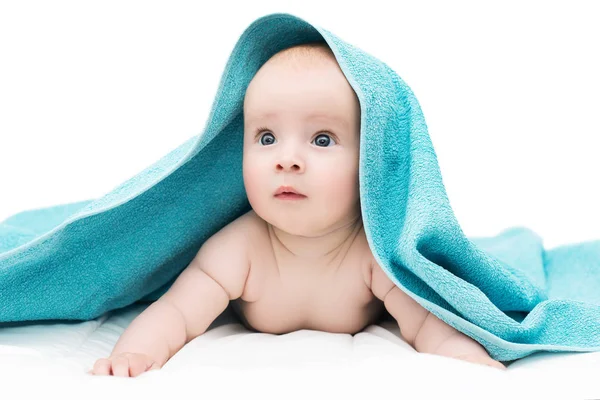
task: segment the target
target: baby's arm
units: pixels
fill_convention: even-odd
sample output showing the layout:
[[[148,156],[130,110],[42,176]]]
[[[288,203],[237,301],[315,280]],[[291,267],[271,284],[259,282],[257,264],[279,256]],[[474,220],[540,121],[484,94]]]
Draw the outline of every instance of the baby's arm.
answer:
[[[168,291],[133,320],[116,344],[109,359],[99,359],[93,369],[94,374],[109,375],[112,360],[113,375],[126,376],[135,376],[149,369],[160,368],[189,341],[205,332],[208,327],[226,308],[231,300],[241,297],[249,271],[249,263],[244,232],[230,224],[209,238],[202,246],[193,260],[178,277]],[[138,360],[142,359],[141,364],[150,364],[135,367],[140,371],[131,371],[132,364],[126,354],[139,356]]]
[[[419,352],[435,354],[493,366],[502,369],[506,369],[503,364],[491,358],[483,346],[476,341],[442,321],[397,287],[387,276],[380,266],[375,263],[372,268],[371,289],[374,295],[384,302],[386,309],[397,321],[404,339]]]

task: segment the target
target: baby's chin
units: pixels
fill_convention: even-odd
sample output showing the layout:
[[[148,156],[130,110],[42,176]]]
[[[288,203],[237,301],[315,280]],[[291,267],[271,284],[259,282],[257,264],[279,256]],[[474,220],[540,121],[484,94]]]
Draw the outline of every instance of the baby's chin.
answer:
[[[272,227],[283,233],[290,235],[297,236],[310,237],[319,236],[316,227],[308,225],[305,218],[304,223],[299,223],[289,219],[281,221],[276,218],[266,220]]]
[[[279,220],[276,218],[271,220],[269,219],[265,221],[282,233],[298,237],[313,238],[317,238],[323,236],[336,230],[342,222],[334,220],[330,221],[311,221],[306,216],[296,221],[292,219]]]

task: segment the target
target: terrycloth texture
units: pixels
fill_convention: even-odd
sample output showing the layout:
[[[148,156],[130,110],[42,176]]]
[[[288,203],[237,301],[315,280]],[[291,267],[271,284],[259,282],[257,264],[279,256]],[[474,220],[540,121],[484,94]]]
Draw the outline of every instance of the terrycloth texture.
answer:
[[[385,64],[320,27],[288,14],[272,14],[254,21],[241,36],[228,61],[204,132],[194,137],[133,178],[99,199],[18,213],[0,224],[0,321],[55,319],[87,320],[140,300],[154,300],[167,290],[179,273],[187,266],[203,242],[222,227],[250,209],[242,179],[243,99],[246,87],[261,65],[277,52],[292,45],[324,39],[332,49],[343,72],[357,94],[361,105],[360,196],[367,240],[379,264],[400,288],[444,321],[482,343],[493,358],[504,361],[520,358],[539,350],[560,351],[599,351],[600,345],[600,240],[545,251],[537,234],[525,228],[512,228],[493,238],[468,239],[462,231],[450,207],[435,154],[419,104],[409,87]]]

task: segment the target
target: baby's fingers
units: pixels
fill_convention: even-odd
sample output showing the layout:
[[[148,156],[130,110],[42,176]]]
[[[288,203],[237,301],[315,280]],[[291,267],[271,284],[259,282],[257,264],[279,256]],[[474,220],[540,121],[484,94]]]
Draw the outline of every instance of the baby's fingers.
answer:
[[[149,370],[154,370],[161,369],[161,368],[158,363],[154,362],[152,362],[152,363]]]
[[[116,356],[112,361],[112,372],[114,376],[129,377],[129,361],[127,357],[121,356]]]
[[[473,363],[487,365],[499,369],[504,370],[508,369],[500,362],[491,358],[492,357],[478,355],[474,355],[466,354],[468,355],[463,355],[455,357],[455,358],[459,359]]]
[[[94,365],[93,369],[88,372],[94,375],[110,375],[111,369],[111,361],[107,359],[103,358],[99,359],[98,359]]]
[[[153,362],[149,358],[142,354],[135,354],[130,357],[129,362],[129,369],[131,377],[135,377],[148,370]]]

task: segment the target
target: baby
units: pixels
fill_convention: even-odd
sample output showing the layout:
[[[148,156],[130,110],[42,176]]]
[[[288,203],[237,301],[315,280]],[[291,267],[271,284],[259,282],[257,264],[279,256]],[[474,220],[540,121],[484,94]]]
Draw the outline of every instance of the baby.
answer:
[[[504,369],[505,365],[492,359],[480,344],[440,320],[399,289],[386,275],[374,259],[365,236],[360,205],[358,172],[360,129],[360,108],[358,98],[346,79],[329,47],[321,42],[287,48],[273,56],[261,67],[248,86],[244,100],[243,180],[252,210],[225,226],[202,245],[195,257],[165,294],[134,319],[118,341],[109,358],[98,359],[90,373],[97,375],[136,376],[148,370],[160,368],[187,343],[205,332],[209,326],[230,304],[248,329],[265,333],[282,334],[302,329],[354,334],[377,321],[385,310],[398,321],[403,339],[418,351],[452,357]]]

